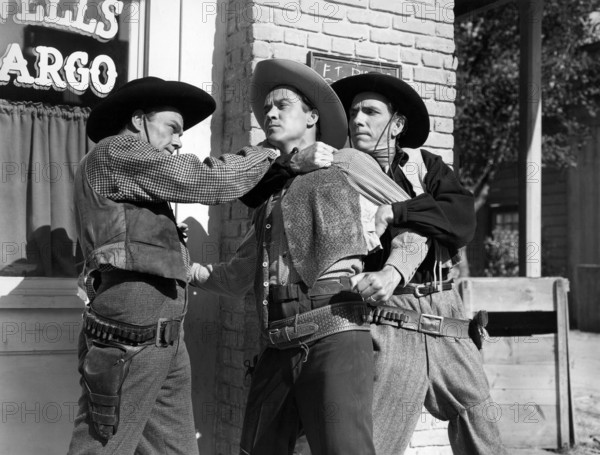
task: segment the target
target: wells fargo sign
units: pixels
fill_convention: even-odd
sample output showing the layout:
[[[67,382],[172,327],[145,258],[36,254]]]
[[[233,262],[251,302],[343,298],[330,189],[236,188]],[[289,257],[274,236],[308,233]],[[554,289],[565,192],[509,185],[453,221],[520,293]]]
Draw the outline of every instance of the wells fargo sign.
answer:
[[[90,90],[98,97],[106,97],[114,87],[118,75],[115,63],[109,55],[101,54],[91,58],[87,51],[77,50],[65,56],[59,49],[41,43],[24,50],[18,42],[11,42],[6,47],[4,54],[0,60],[0,86],[9,84],[13,75],[13,84],[18,87],[63,91],[67,89],[78,95]],[[89,36],[102,43],[109,41],[117,36],[118,26],[117,16],[123,11],[123,2],[118,0],[108,0],[92,2],[85,0],[66,2],[55,0],[47,0],[41,3],[30,0],[17,2],[0,2],[0,24],[8,24],[12,21],[16,24],[58,29],[63,31]],[[32,55],[36,58],[32,65],[25,57]],[[5,25],[0,25],[1,30]]]

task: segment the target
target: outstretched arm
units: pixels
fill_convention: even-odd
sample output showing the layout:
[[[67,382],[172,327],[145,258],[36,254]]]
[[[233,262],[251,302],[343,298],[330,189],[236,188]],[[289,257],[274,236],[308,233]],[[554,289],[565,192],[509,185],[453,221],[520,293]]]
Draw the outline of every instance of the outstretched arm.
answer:
[[[191,267],[191,276],[188,284],[213,293],[233,297],[242,297],[251,289],[257,267],[257,248],[254,227],[251,227],[246,234],[235,255],[230,261],[212,265],[205,266],[194,262]]]
[[[196,155],[190,154],[172,155],[157,149],[147,142],[141,141],[132,136],[116,136],[106,143],[100,142],[89,157],[87,177],[95,190],[100,194],[115,201],[134,202],[164,202],[199,203],[211,205],[227,202],[238,198],[251,189],[262,177],[276,156],[274,152],[268,149],[248,147],[237,155],[225,154],[218,158],[209,157],[202,161]]]

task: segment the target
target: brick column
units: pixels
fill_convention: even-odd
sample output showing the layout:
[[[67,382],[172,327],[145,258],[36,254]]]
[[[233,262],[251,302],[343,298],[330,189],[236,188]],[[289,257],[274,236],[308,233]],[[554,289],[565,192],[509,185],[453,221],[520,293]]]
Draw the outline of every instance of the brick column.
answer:
[[[452,0],[425,0],[421,2],[393,0],[335,0],[326,2],[315,0],[229,0],[227,14],[228,34],[225,79],[226,100],[225,105],[224,150],[236,150],[241,146],[260,142],[265,137],[251,114],[247,94],[253,66],[260,60],[273,57],[292,59],[305,63],[309,51],[402,64],[402,78],[412,85],[425,100],[431,119],[431,133],[425,147],[452,162],[454,104],[457,62],[454,56],[454,16]],[[237,455],[240,432],[247,390],[243,363],[259,351],[256,313],[252,298],[248,296],[243,302],[221,298],[221,325],[218,345],[217,400],[219,412],[216,422],[216,453],[220,455]],[[223,207],[222,259],[229,259],[248,226],[249,212],[240,202]],[[409,449],[411,454],[449,453],[444,426],[427,414]]]

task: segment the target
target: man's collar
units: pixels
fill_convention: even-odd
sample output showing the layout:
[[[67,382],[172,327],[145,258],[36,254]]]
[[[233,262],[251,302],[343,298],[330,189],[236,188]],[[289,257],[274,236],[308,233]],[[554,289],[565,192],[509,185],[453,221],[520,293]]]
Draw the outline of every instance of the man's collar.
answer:
[[[406,164],[409,158],[409,157],[408,153],[403,150],[399,150],[401,151],[396,151],[392,164],[391,168],[394,169],[399,166],[402,167]]]

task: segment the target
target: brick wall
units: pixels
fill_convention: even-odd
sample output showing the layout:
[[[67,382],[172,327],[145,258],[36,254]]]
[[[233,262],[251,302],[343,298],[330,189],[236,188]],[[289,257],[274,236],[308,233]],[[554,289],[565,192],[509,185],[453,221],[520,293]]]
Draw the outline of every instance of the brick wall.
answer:
[[[403,79],[411,84],[424,99],[431,117],[431,131],[426,148],[443,156],[446,161],[452,162],[454,104],[455,96],[454,20],[451,0],[413,2],[397,0],[337,0],[329,2],[314,0],[230,0],[225,9],[227,24],[227,46],[224,88],[225,93],[224,150],[235,150],[244,145],[257,143],[265,137],[251,114],[246,92],[255,62],[268,58],[285,58],[305,62],[309,51],[402,64]],[[258,350],[258,331],[254,305],[248,296],[244,302],[221,299],[221,331],[218,343],[217,386],[216,453],[220,455],[237,454],[247,387],[244,376],[243,360],[250,360]],[[447,445],[446,426],[424,413],[407,455],[451,454]],[[238,202],[223,207],[222,260],[229,259],[247,228],[249,212],[244,206]]]

